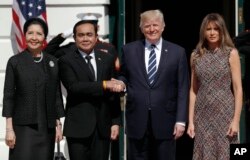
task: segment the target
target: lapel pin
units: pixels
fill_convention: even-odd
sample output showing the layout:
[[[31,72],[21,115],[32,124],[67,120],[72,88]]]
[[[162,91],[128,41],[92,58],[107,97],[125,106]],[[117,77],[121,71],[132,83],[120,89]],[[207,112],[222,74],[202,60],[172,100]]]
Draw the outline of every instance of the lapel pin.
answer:
[[[106,49],[99,49],[103,52],[108,53],[108,50]]]
[[[50,67],[54,67],[55,65],[53,61],[49,61],[49,65]]]

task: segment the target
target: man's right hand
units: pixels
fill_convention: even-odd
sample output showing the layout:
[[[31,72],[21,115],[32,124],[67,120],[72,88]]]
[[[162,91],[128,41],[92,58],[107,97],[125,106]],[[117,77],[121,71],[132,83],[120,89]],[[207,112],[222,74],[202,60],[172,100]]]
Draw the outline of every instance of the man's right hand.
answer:
[[[119,92],[117,93],[121,92],[124,92],[126,86],[125,85],[123,82],[123,81],[112,78],[111,80],[106,81],[106,89],[112,92]]]

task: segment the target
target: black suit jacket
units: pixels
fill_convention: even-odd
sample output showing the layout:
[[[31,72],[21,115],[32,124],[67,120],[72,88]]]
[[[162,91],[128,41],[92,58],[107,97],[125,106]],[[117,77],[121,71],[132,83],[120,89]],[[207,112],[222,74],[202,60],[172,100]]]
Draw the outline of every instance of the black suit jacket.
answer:
[[[109,139],[110,135],[111,125],[116,124],[120,124],[120,114],[119,97],[112,93],[104,91],[102,85],[102,80],[110,80],[114,75],[115,71],[114,69],[113,56],[103,53],[99,51],[95,51],[95,55],[97,67],[97,81],[94,81],[92,77],[89,69],[85,61],[78,51],[77,50],[72,54],[67,54],[60,58],[59,62],[60,70],[60,76],[61,80],[67,91],[66,115],[65,119],[64,128],[64,135],[68,137],[83,138],[90,136],[93,132],[96,127],[98,128],[100,135]]]
[[[173,138],[174,126],[176,122],[186,122],[187,118],[187,108],[189,85],[189,78],[187,60],[185,51],[182,47],[164,40],[162,42],[162,48],[160,60],[155,81],[151,87],[148,81],[145,63],[145,44],[144,40],[127,43],[122,49],[121,70],[121,74],[119,78],[126,84],[127,88],[126,118],[126,130],[128,137],[139,139],[143,137],[147,128],[148,116],[148,111],[151,107],[151,120],[152,128],[155,138],[160,139],[169,139]]]
[[[2,115],[5,117],[13,117],[13,123],[23,125],[29,124],[33,124],[37,123],[37,103],[38,95],[39,77],[33,58],[29,52],[27,50],[15,55],[10,58],[7,64],[6,72],[4,89],[3,106],[3,110]],[[45,53],[42,62],[45,67],[46,79],[46,87],[45,89],[47,117],[49,127],[55,127],[56,123],[56,119],[64,116],[64,110],[62,100],[58,70],[57,59],[54,57]]]
[[[60,46],[60,44],[66,39],[62,37],[61,34],[59,34],[53,38],[47,45],[45,49],[45,51],[52,55],[53,55],[58,58],[59,58],[64,55],[68,53],[70,53],[74,52],[77,48],[75,44],[75,42],[71,42],[63,46]],[[108,53],[114,56],[116,60],[117,57],[118,59],[118,54],[116,50],[115,46],[110,43],[105,42],[98,40],[95,46],[95,50],[98,50],[103,52],[104,53]]]

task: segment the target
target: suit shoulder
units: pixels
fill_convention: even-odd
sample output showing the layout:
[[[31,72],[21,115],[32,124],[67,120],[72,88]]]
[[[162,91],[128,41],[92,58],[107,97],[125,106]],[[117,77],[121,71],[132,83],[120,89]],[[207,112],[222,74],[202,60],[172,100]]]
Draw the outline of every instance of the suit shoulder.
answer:
[[[75,58],[75,57],[77,53],[76,52],[72,52],[67,54],[62,55],[59,59],[59,61],[69,61],[74,58]]]
[[[97,41],[99,42],[97,42],[95,47],[99,49],[99,48],[108,49],[112,49],[116,47],[112,44],[107,42]]]
[[[105,54],[107,53],[100,50],[94,52],[96,52],[96,60],[100,58],[101,59],[105,60],[106,61],[114,62],[115,57],[114,56],[113,54]]]
[[[9,58],[9,61],[16,61],[21,58],[26,57],[27,54],[30,54],[25,50],[21,52],[13,55]]]
[[[181,45],[168,41],[164,40],[163,42],[164,42],[169,46],[171,46],[177,48],[184,49]]]
[[[105,54],[108,53],[102,50],[95,50],[96,53],[101,56],[109,58],[109,57],[113,57],[113,55],[111,54]]]
[[[98,40],[96,44],[96,45],[110,47],[115,47],[112,43],[99,40]]]
[[[29,55],[30,57],[32,56],[28,54],[31,54],[26,50],[25,50],[21,52],[11,56],[8,60],[8,64],[14,65],[15,66],[21,63],[25,63],[24,64],[27,62]]]
[[[127,48],[140,46],[144,46],[144,42],[141,40],[136,40],[138,41],[133,41],[125,44],[123,47],[123,48]]]
[[[59,60],[63,60],[71,58],[73,53],[72,54],[68,54],[62,55],[59,59]]]
[[[18,60],[21,55],[19,55],[20,53],[13,55],[8,59],[8,63],[15,64],[17,64]]]
[[[107,53],[116,54],[115,51],[116,53],[116,49],[114,45],[110,43],[101,41],[97,41],[96,45],[95,46],[95,50],[99,50],[104,52]]]

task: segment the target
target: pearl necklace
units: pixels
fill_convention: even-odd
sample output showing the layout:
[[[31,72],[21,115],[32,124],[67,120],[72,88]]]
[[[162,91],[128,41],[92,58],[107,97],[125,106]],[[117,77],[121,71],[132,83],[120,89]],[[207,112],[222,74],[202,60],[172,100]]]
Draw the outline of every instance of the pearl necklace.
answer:
[[[43,53],[41,53],[41,56],[39,60],[34,60],[35,63],[38,63],[42,61],[43,57]]]

